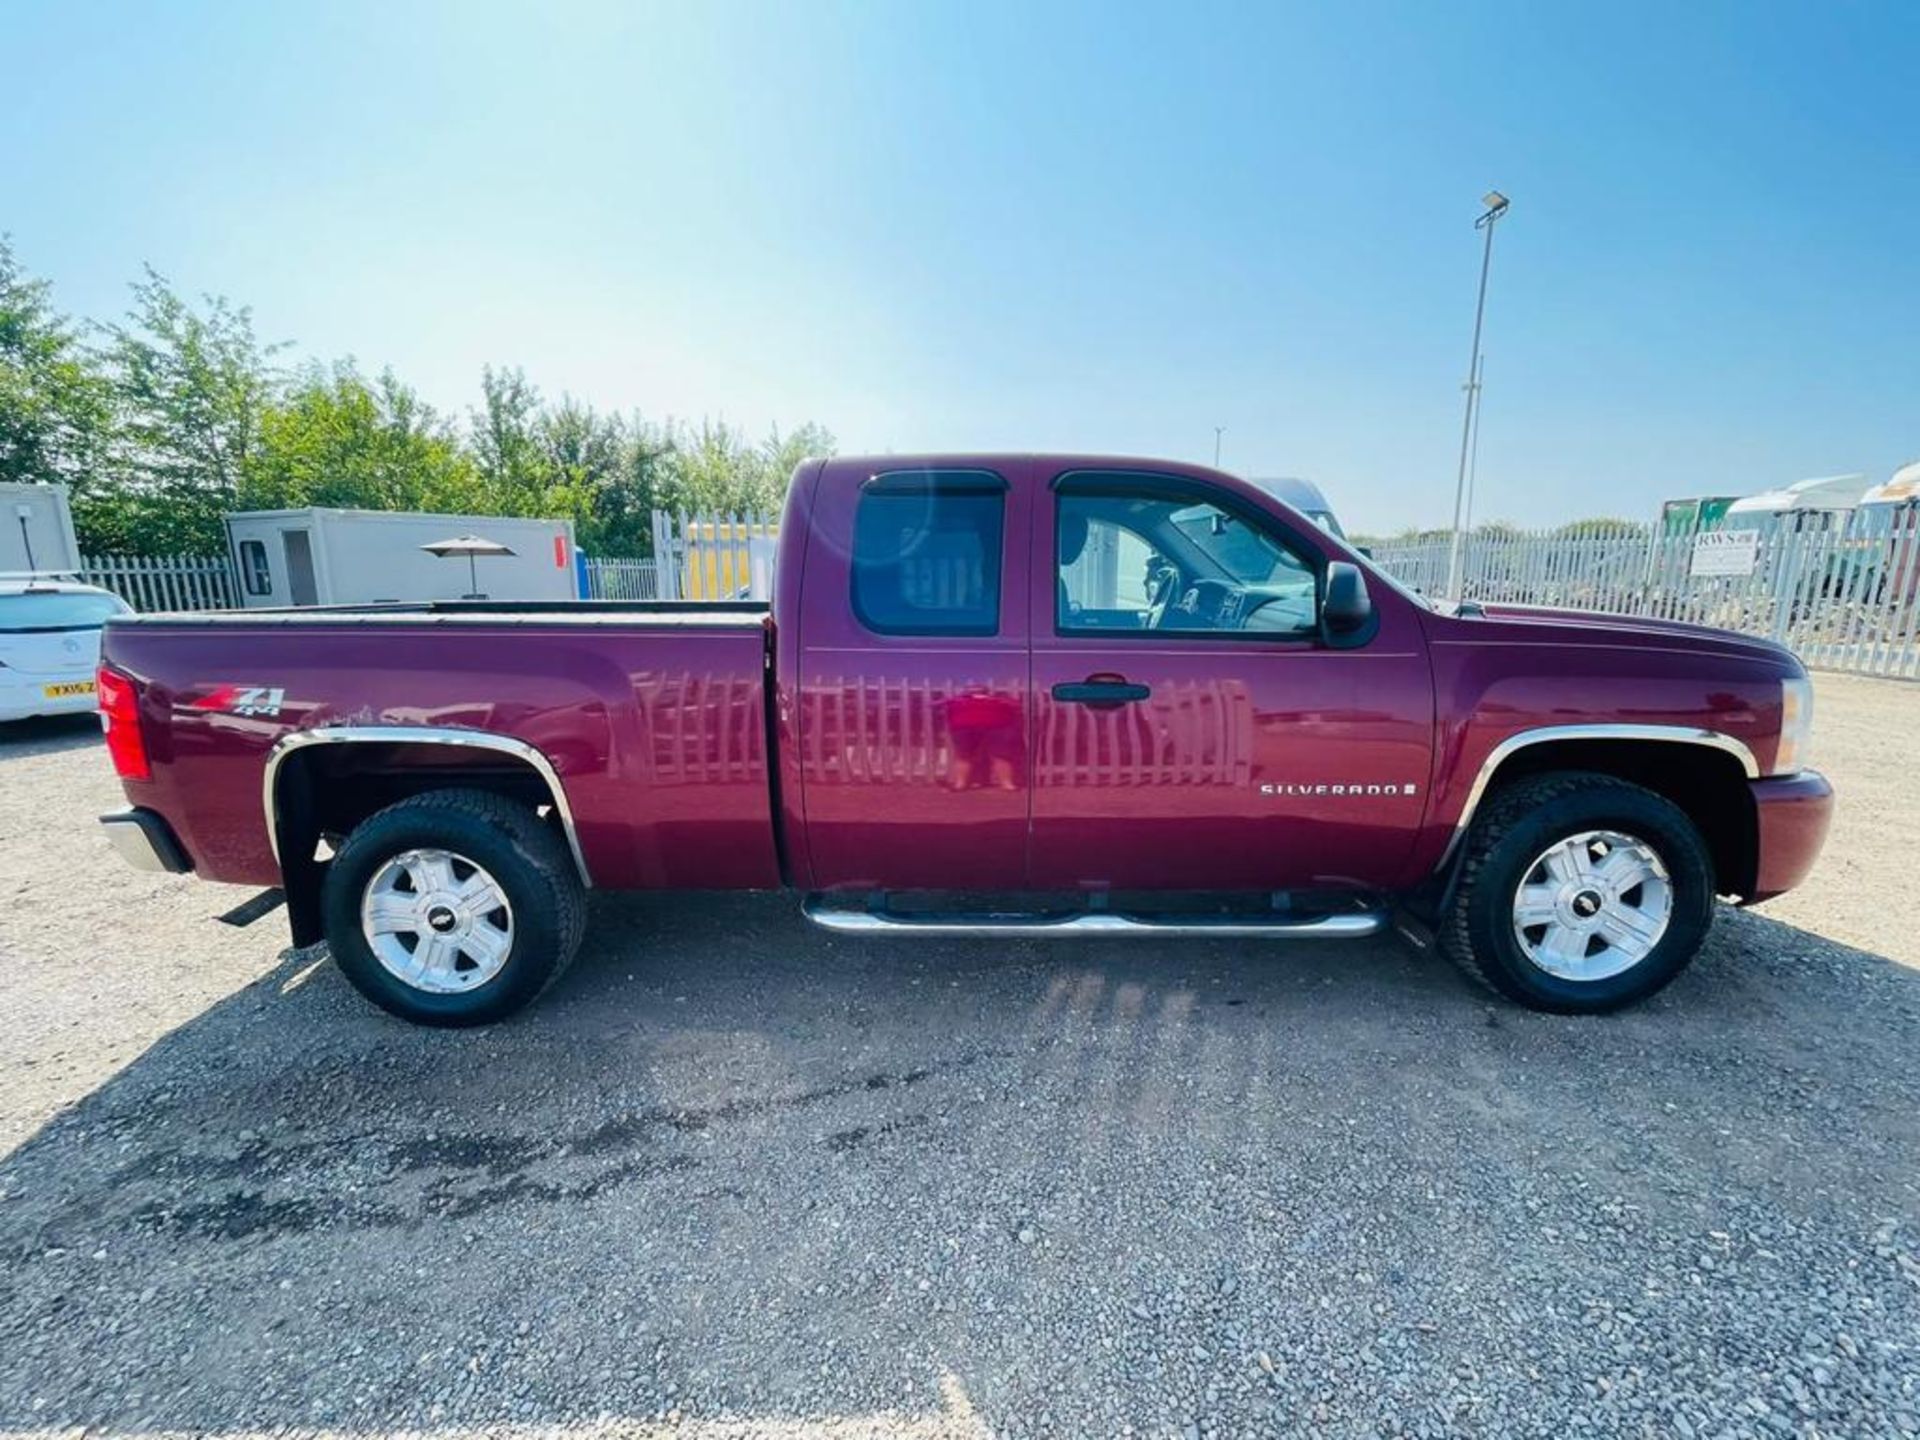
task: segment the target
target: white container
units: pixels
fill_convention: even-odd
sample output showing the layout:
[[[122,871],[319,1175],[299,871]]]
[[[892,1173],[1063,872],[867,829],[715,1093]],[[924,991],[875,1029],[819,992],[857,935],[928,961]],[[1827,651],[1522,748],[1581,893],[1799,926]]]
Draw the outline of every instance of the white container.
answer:
[[[496,601],[565,600],[576,598],[574,539],[571,520],[314,508],[236,513],[226,517],[227,535],[243,607],[263,607],[481,598]],[[480,555],[470,565],[466,556],[435,557],[420,547],[467,534],[509,546],[512,556]]]
[[[0,483],[0,575],[23,577],[30,573],[73,576],[79,572],[80,557],[64,484]]]

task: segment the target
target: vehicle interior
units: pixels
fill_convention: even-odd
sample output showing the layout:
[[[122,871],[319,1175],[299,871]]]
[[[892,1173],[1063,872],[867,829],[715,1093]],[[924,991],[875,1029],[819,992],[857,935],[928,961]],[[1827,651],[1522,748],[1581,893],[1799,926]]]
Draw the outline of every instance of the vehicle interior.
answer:
[[[1275,534],[1213,504],[1172,496],[1073,494],[1060,496],[1057,526],[1057,624],[1061,631],[1159,630],[1177,632],[1261,631],[1276,635],[1311,634],[1315,626],[1316,571],[1309,561]]]

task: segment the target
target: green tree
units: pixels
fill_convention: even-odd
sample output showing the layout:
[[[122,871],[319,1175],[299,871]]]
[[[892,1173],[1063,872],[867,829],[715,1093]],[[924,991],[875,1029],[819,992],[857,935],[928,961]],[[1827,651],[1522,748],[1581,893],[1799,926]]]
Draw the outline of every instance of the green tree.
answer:
[[[1630,536],[1643,536],[1650,533],[1650,528],[1646,523],[1623,519],[1601,517],[1571,521],[1561,525],[1552,532],[1555,536],[1566,538],[1624,538]]]
[[[538,391],[518,367],[497,369],[487,366],[482,373],[482,407],[471,416],[470,442],[488,503],[482,513],[538,515],[550,513],[543,508],[556,476],[541,440],[542,402]]]
[[[116,468],[125,487],[89,523],[125,529],[117,547],[149,553],[219,553],[224,547],[221,515],[233,509],[277,379],[269,360],[279,346],[261,346],[254,333],[250,311],[217,296],[205,296],[199,309],[177,295],[163,276],[148,266],[143,280],[132,285],[134,301],[125,320],[106,327],[105,363],[118,412]]]
[[[564,500],[575,523],[578,542],[591,554],[631,556],[651,554],[650,513],[659,500],[672,443],[670,435],[636,415],[629,418],[600,413],[568,396],[558,406],[542,412],[537,430],[550,472],[549,496]]]
[[[65,483],[78,496],[101,477],[112,426],[111,390],[78,338],[75,326],[53,308],[50,282],[27,275],[14,254],[9,237],[0,234],[0,483]]]
[[[376,509],[469,509],[479,503],[478,470],[444,420],[388,370],[370,382],[348,359],[330,366],[310,365],[262,412],[257,439],[246,458],[235,503],[239,509],[271,509],[312,505]]]
[[[795,465],[809,456],[833,454],[833,435],[817,425],[805,424],[783,438],[776,428],[760,446],[748,443],[740,431],[723,421],[703,420],[697,430],[677,430],[663,493],[663,509],[733,513],[778,511]]]
[[[249,311],[215,295],[187,301],[151,266],[133,286],[130,309],[119,322],[96,328],[97,344],[54,309],[48,283],[27,275],[0,236],[0,480],[59,480],[69,484],[83,548],[94,553],[218,553],[225,547],[221,516],[233,510],[314,505],[567,518],[588,552],[611,556],[650,554],[652,511],[768,512],[778,509],[794,466],[809,456],[834,453],[832,434],[811,423],[755,444],[723,420],[688,426],[595,409],[568,396],[550,405],[518,367],[483,369],[481,402],[460,432],[389,371],[370,379],[350,360],[283,373],[273,363],[279,347],[260,344]]]

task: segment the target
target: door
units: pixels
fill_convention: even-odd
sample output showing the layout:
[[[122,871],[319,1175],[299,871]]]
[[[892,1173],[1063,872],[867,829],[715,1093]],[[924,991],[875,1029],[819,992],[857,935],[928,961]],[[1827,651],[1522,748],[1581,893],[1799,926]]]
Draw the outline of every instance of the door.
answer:
[[[292,605],[299,606],[316,605],[318,601],[310,535],[307,530],[289,530],[282,532]]]
[[[873,471],[872,462],[828,462],[817,479],[801,584],[796,733],[811,883],[820,888],[1016,889],[1024,882],[1028,815],[1028,499],[1012,466]]]
[[[1432,684],[1421,632],[1407,600],[1373,583],[1378,628],[1363,645],[1328,649],[1317,634],[1317,604],[1325,565],[1340,553],[1292,527],[1250,490],[1231,490],[1191,476],[1126,470],[1086,470],[1037,476],[1031,613],[1035,726],[1030,881],[1036,889],[1259,889],[1389,886],[1397,878],[1422,816],[1431,764]]]

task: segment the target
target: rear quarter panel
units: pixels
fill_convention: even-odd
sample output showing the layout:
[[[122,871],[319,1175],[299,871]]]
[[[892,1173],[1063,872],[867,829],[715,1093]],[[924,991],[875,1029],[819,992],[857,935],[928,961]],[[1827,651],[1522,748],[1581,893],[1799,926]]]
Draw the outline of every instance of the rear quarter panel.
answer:
[[[366,725],[470,728],[521,740],[544,752],[565,789],[592,882],[605,888],[756,888],[780,883],[769,810],[764,697],[765,629],[760,624],[664,625],[547,619],[529,623],[436,618],[419,622],[145,622],[108,627],[104,658],[138,682],[153,780],[125,783],[129,800],[165,815],[206,878],[258,884],[278,883],[261,793],[267,753],[287,733],[320,727]],[[271,686],[285,693],[277,716],[245,716],[195,705],[223,686]]]

